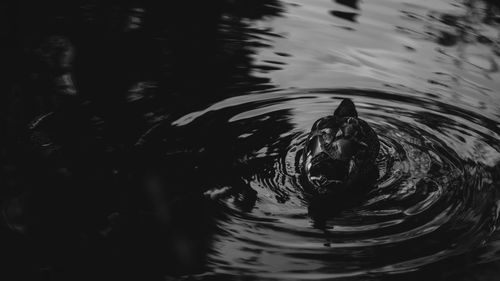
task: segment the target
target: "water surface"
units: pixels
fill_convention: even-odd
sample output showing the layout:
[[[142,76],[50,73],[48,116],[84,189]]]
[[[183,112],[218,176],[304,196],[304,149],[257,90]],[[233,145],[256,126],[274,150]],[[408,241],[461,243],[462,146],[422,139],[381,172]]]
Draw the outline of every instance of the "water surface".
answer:
[[[495,242],[498,213],[499,112],[498,83],[498,25],[485,2],[435,1],[404,2],[399,1],[283,1],[280,15],[250,22],[248,26],[266,32],[257,38],[266,44],[252,54],[253,66],[250,75],[266,79],[269,89],[241,93],[171,121],[171,126],[182,131],[187,139],[200,135],[191,150],[203,148],[225,155],[215,161],[225,161],[233,167],[244,185],[256,191],[256,196],[232,195],[217,200],[227,215],[218,222],[206,260],[207,270],[198,277],[220,276],[288,280],[380,280],[430,278],[434,280],[458,277],[467,267],[468,276],[483,277],[476,264],[490,263],[492,272],[497,272]],[[376,186],[359,206],[320,221],[308,212],[308,202],[300,178],[301,152],[306,136],[315,120],[332,113],[342,98],[351,98],[357,106],[360,117],[367,121],[379,135],[381,148],[377,163],[380,173]],[[220,182],[207,183],[206,188],[212,191],[232,185],[221,178]],[[163,136],[168,136],[171,129],[161,126],[152,130],[164,131]],[[210,174],[225,173],[226,169],[218,170],[210,167]],[[172,141],[167,137],[163,145],[167,152]]]
[[[19,46],[35,46],[41,37],[55,34],[67,37],[75,49],[73,94],[83,98],[106,125],[76,149],[68,167],[53,171],[48,161],[33,164],[37,177],[27,180],[26,194],[34,194],[32,237],[5,233],[4,245],[11,258],[9,271],[20,272],[23,280],[62,280],[75,279],[196,280],[493,280],[500,274],[499,194],[500,166],[500,76],[497,62],[500,55],[499,8],[486,1],[431,0],[423,1],[387,0],[357,0],[229,1],[182,1],[166,8],[154,3],[100,4],[93,1],[37,7],[19,12]],[[380,173],[375,185],[356,206],[320,217],[312,211],[301,173],[301,152],[310,129],[316,119],[331,114],[344,97],[355,102],[359,115],[377,132],[382,146],[376,163]],[[30,81],[18,91],[43,99],[43,87]],[[37,189],[39,178],[57,187]],[[76,122],[71,133],[79,136],[81,127]]]

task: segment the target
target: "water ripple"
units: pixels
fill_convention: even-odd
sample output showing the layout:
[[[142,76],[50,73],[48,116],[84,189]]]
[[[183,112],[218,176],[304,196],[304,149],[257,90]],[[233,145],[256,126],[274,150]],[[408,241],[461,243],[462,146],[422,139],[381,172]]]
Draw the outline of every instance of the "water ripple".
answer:
[[[313,89],[293,92],[287,91],[266,94],[235,97],[219,102],[202,111],[186,115],[173,122],[174,128],[182,129],[176,138],[191,138],[202,126],[210,134],[199,136],[206,140],[206,151],[222,148],[208,145],[219,141],[235,149],[229,158],[220,160],[238,166],[239,177],[257,194],[250,209],[241,209],[237,203],[239,194],[219,199],[226,210],[227,219],[220,221],[214,238],[213,253],[208,258],[212,273],[236,275],[246,272],[265,278],[319,279],[377,274],[385,272],[410,272],[429,265],[436,265],[450,258],[475,249],[490,237],[495,220],[491,215],[497,208],[493,172],[500,158],[498,143],[499,132],[494,121],[478,113],[426,97],[405,96],[399,93],[338,89]],[[367,121],[379,135],[381,147],[377,163],[380,172],[377,183],[358,206],[345,210],[320,222],[308,212],[309,201],[302,185],[300,171],[302,146],[314,120],[331,113],[343,97],[351,97],[357,106],[360,117]],[[210,173],[220,172],[207,167]],[[312,270],[317,274],[304,275]],[[168,136],[168,128],[161,127]],[[215,182],[214,187],[223,184]]]

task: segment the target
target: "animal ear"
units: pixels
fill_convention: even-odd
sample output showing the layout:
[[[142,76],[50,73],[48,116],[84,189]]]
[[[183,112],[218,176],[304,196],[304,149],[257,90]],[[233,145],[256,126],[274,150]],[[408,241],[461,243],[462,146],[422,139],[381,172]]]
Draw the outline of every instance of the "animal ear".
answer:
[[[339,117],[358,117],[358,116],[354,103],[350,100],[352,99],[345,98],[347,99],[343,99],[343,100],[337,108],[334,113],[334,116]]]

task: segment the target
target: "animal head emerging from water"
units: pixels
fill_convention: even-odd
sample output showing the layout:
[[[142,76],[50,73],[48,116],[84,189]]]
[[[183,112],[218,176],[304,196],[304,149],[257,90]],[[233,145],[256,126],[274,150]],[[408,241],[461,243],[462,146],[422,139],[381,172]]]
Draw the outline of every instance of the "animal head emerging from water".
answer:
[[[303,170],[308,186],[312,187],[313,193],[319,195],[339,195],[345,192],[359,192],[376,179],[377,171],[375,163],[380,147],[377,135],[367,122],[359,118],[354,103],[349,99],[344,99],[332,115],[321,118],[315,122],[305,144],[303,152]]]

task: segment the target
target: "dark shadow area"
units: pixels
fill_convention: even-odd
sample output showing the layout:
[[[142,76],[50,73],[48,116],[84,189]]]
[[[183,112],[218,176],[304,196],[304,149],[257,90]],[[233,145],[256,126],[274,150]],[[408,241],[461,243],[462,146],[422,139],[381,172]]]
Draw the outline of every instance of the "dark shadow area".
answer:
[[[342,5],[349,7],[353,9],[359,10],[359,0],[335,0],[336,3]]]
[[[277,36],[270,30],[253,28],[250,21],[279,15],[283,8],[277,0],[246,1],[210,1],[140,2],[136,1],[112,2],[89,1],[40,3],[23,1],[4,5],[8,20],[8,54],[9,82],[5,87],[4,103],[7,110],[2,112],[1,175],[0,206],[1,210],[0,239],[3,250],[0,278],[15,280],[164,280],[166,275],[180,275],[204,272],[206,254],[210,251],[211,235],[217,228],[217,220],[224,218],[216,201],[205,197],[200,184],[215,177],[212,170],[201,169],[218,156],[212,150],[225,150],[224,135],[213,131],[203,132],[201,127],[188,135],[168,135],[169,138],[195,139],[199,143],[211,147],[198,139],[199,134],[211,135],[211,143],[221,145],[207,151],[212,155],[181,153],[168,156],[166,161],[156,160],[159,152],[135,144],[146,131],[163,120],[198,110],[210,103],[231,96],[272,88],[268,80],[252,76],[253,56],[257,49],[270,46],[267,37]],[[242,203],[242,208],[251,208],[255,194],[245,189],[242,194],[250,203]],[[236,176],[227,180],[236,186],[245,184]],[[231,165],[221,164],[225,173],[230,174]]]
[[[357,22],[356,17],[360,14],[350,12],[338,11],[330,11],[330,14],[335,17],[345,20],[350,21],[355,23]]]

